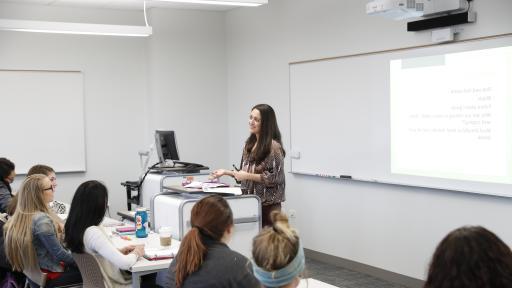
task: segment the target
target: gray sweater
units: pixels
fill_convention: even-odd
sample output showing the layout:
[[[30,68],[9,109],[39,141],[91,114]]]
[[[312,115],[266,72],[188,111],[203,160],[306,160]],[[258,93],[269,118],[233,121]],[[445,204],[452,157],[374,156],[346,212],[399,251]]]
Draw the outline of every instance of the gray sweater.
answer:
[[[0,213],[6,213],[6,210],[9,204],[12,197],[12,195],[10,189],[10,188],[7,184],[2,181],[0,181]]]
[[[208,247],[208,251],[203,263],[199,269],[187,277],[182,288],[200,288],[204,287],[213,288],[252,288],[261,287],[257,279],[253,276],[252,267],[249,260],[239,253],[232,250],[224,243],[208,240],[203,243]],[[176,262],[179,261],[179,252],[177,256],[172,262],[169,268],[169,287],[176,288],[175,276]]]

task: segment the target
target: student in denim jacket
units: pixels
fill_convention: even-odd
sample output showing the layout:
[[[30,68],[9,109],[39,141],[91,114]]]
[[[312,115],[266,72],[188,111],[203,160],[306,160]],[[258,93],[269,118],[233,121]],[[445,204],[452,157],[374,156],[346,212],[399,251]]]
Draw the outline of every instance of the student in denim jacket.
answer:
[[[53,187],[49,178],[41,174],[36,174],[26,178],[19,189],[16,210],[13,216],[6,223],[4,229],[6,255],[14,270],[21,271],[28,269],[39,269],[48,274],[47,287],[80,283],[82,282],[81,275],[76,267],[70,252],[64,248],[59,240],[62,236],[62,230],[55,214],[48,208],[48,203],[53,201]],[[38,287],[34,282],[29,281],[32,287]]]

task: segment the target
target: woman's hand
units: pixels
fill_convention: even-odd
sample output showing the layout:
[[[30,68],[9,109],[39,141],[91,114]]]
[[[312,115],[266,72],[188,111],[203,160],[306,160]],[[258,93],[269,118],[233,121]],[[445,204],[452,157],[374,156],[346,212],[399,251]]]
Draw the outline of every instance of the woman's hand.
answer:
[[[232,171],[233,175],[233,176],[237,181],[248,180],[249,180],[250,173],[249,173],[245,171],[242,170],[238,171]]]
[[[136,247],[135,245],[129,245],[127,246],[126,246],[118,250],[123,254],[126,255],[133,251]]]
[[[214,171],[210,174],[209,178],[211,179],[215,179],[225,175],[229,175],[227,170],[223,169],[218,169]]]

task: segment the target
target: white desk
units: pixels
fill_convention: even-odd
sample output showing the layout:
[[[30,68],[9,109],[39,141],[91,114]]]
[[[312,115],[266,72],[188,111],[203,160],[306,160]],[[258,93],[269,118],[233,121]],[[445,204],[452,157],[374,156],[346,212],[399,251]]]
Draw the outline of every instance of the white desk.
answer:
[[[318,280],[310,278],[306,278],[308,279],[302,279],[299,284],[298,287],[299,288],[339,288],[336,286],[334,286]]]
[[[140,288],[140,277],[144,275],[168,269],[173,259],[168,259],[151,261],[141,257],[130,269],[130,272],[132,272],[132,288]],[[147,238],[137,238],[134,236],[129,236],[132,240],[125,240],[116,235],[112,235],[112,240],[115,246],[119,248],[124,247],[128,245],[139,245],[144,244],[146,248],[164,249],[160,244],[158,233],[149,233]],[[178,249],[181,242],[172,238],[171,249]]]

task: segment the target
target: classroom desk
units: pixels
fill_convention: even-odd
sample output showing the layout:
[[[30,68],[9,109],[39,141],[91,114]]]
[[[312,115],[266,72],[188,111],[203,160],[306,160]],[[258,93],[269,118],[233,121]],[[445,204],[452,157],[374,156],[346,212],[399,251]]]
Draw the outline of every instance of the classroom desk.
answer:
[[[299,288],[339,288],[336,286],[334,286],[318,280],[312,278],[308,278],[306,279],[302,279],[299,284],[298,287]]]
[[[129,270],[132,274],[132,288],[140,288],[140,277],[148,274],[157,272],[168,269],[172,260],[173,259],[168,259],[151,261],[141,257]],[[150,231],[147,238],[138,238],[130,236],[131,240],[125,240],[116,235],[111,236],[112,241],[117,248],[121,248],[130,245],[139,245],[144,244],[146,248],[151,248],[164,249],[160,245],[159,234]],[[180,241],[173,239],[172,238],[171,249],[175,249],[179,248]]]

